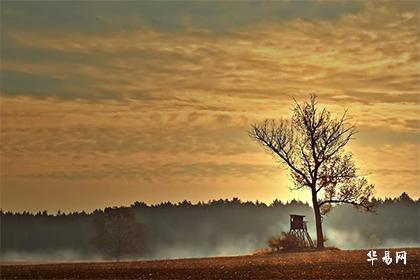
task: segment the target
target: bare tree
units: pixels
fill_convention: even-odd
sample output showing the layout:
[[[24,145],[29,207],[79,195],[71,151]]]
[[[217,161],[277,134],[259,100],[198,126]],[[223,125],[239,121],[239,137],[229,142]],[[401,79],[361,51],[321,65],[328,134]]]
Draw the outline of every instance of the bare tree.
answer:
[[[315,95],[311,95],[310,100],[300,104],[295,101],[292,107],[292,120],[266,120],[260,123],[252,125],[249,135],[271,153],[283,164],[290,169],[294,185],[292,189],[307,188],[311,190],[313,207],[315,216],[317,235],[317,248],[324,248],[324,237],[322,227],[322,216],[330,211],[333,203],[347,203],[370,212],[374,205],[371,200],[373,193],[373,185],[369,184],[366,178],[359,176],[350,152],[345,151],[345,146],[356,132],[354,124],[349,124],[345,111],[341,118],[333,118],[325,108],[320,111],[317,108],[317,99]]]
[[[146,231],[145,226],[136,221],[134,210],[127,208],[114,209],[108,208],[102,213],[98,213],[94,221],[95,235],[90,241],[105,258],[112,258],[118,261],[123,257],[140,255],[143,251],[146,238]]]

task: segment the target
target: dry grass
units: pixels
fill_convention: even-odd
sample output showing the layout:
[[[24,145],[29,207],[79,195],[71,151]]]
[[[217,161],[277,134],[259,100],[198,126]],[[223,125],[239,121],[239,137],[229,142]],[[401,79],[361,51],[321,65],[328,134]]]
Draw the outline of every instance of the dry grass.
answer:
[[[406,265],[393,263],[387,267],[380,259],[372,266],[367,260],[367,250],[344,251],[336,250],[331,250],[274,254],[260,254],[248,256],[171,260],[127,262],[113,263],[65,263],[59,264],[17,265],[5,264],[1,266],[1,279],[8,279],[133,279],[419,279],[419,248],[406,249],[408,256]],[[403,249],[391,249],[391,256],[395,257],[395,252]],[[379,258],[383,256],[383,250],[377,250]]]

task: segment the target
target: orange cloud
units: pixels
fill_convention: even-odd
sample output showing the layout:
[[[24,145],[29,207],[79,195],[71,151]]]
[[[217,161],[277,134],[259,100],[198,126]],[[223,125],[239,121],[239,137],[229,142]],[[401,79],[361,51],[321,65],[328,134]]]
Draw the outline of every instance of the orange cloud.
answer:
[[[71,201],[66,204],[67,209],[78,209],[111,204],[126,204],[136,200],[148,201],[213,198],[223,196],[236,196],[270,201],[276,197],[289,199],[294,196],[306,198],[304,193],[289,193],[287,171],[278,168],[277,164],[248,138],[246,131],[250,123],[266,118],[287,117],[293,96],[299,99],[306,98],[309,91],[318,93],[321,105],[340,115],[347,106],[350,116],[359,123],[360,133],[350,147],[371,181],[376,184],[379,196],[395,196],[404,191],[418,198],[419,142],[419,37],[418,14],[388,3],[367,3],[358,13],[345,14],[335,20],[294,18],[287,20],[269,19],[221,31],[190,26],[184,30],[171,31],[144,25],[123,32],[88,34],[80,30],[58,34],[19,30],[5,31],[5,39],[28,52],[39,52],[50,59],[8,56],[2,57],[1,137],[2,167],[2,205],[9,209],[25,207],[15,200],[20,196],[37,196],[31,182],[40,189],[59,194],[50,184],[62,185],[76,190],[70,197],[75,198],[82,188],[96,203]],[[57,207],[43,200],[25,200],[25,204],[32,209]],[[128,192],[113,201],[111,196],[95,197],[101,186],[111,193]]]

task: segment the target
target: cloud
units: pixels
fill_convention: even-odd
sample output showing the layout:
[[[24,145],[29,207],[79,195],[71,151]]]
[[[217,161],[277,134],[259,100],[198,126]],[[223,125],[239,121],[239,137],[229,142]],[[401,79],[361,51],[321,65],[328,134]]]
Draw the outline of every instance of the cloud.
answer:
[[[299,18],[307,20],[335,20],[344,15],[358,12],[362,6],[359,2],[312,1],[298,2],[293,1],[267,2],[244,1],[238,2],[211,2],[179,1],[175,3],[155,2],[128,2],[124,1],[104,2],[78,2],[52,3],[48,1],[39,1],[35,3],[24,3],[8,2],[3,4],[2,15],[4,23],[12,28],[21,28],[33,30],[45,30],[50,33],[68,32],[75,29],[82,30],[87,33],[110,32],[136,29],[140,25],[145,25],[164,30],[175,31],[188,28],[207,29],[223,31],[234,28],[256,24],[265,20],[291,20]]]
[[[131,186],[140,181],[188,181],[200,184],[216,176],[225,193],[233,194],[236,184],[249,186],[245,193],[250,197],[277,191],[278,186],[285,188],[289,185],[287,178],[272,177],[273,160],[246,136],[249,124],[267,118],[289,117],[292,97],[302,100],[311,92],[319,94],[320,106],[325,106],[337,116],[349,107],[349,117],[358,122],[360,132],[350,147],[366,170],[393,170],[385,180],[379,171],[371,176],[383,194],[393,193],[403,180],[408,190],[415,190],[418,176],[406,170],[417,170],[418,154],[411,152],[418,149],[419,79],[419,21],[418,3],[303,1],[253,2],[210,3],[198,2],[80,2],[52,3],[6,2],[2,7],[1,56],[1,128],[3,177],[8,179],[8,190],[18,189],[32,177],[39,187],[50,179],[69,183],[77,180],[82,186],[105,184],[100,178],[113,178]],[[260,193],[253,187],[261,181],[266,183]],[[211,187],[207,186],[206,194],[212,194]],[[400,163],[397,168],[390,166],[394,162]]]
[[[223,99],[229,96],[258,99],[287,100],[290,96],[318,92],[333,102],[342,102],[367,104],[386,103],[418,103],[418,74],[419,64],[415,57],[418,52],[417,35],[419,31],[416,22],[419,14],[396,13],[395,7],[383,5],[379,7],[366,4],[358,13],[344,13],[333,22],[314,17],[310,20],[300,17],[292,17],[285,20],[267,19],[257,24],[238,26],[226,32],[217,32],[211,29],[174,31],[146,25],[135,29],[124,30],[119,33],[100,33],[88,34],[75,27],[73,31],[54,34],[24,30],[6,29],[3,35],[3,67],[9,73],[19,73],[32,76],[33,89],[24,95],[40,96],[41,88],[54,86],[57,79],[65,80],[60,90],[48,93],[58,98],[82,98],[100,101],[110,99],[121,100],[151,98],[167,99],[196,95],[211,97],[216,95]],[[342,5],[336,2],[290,2],[281,2],[281,6],[294,5],[305,6]],[[13,88],[19,87],[12,79],[7,86]],[[371,18],[374,13],[381,13],[381,19]],[[390,26],[384,26],[382,22],[389,22]],[[23,94],[18,92],[14,89],[13,94]]]

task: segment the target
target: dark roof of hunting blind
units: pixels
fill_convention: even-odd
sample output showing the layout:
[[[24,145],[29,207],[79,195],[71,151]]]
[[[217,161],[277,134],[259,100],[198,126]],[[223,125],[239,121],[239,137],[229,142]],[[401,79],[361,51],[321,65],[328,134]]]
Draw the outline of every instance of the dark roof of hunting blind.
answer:
[[[302,215],[290,214],[291,217],[305,217],[305,215]]]

